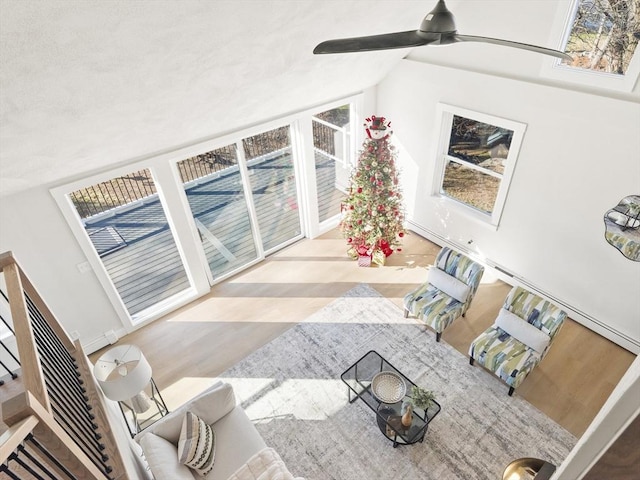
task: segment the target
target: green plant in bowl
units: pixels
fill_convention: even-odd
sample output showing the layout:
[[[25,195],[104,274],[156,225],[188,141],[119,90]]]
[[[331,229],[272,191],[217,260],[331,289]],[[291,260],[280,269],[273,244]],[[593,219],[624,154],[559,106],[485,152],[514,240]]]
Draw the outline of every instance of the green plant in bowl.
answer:
[[[435,399],[435,395],[432,391],[424,389],[418,386],[412,386],[411,395],[412,401],[415,406],[421,409],[426,410],[431,406],[434,399]]]

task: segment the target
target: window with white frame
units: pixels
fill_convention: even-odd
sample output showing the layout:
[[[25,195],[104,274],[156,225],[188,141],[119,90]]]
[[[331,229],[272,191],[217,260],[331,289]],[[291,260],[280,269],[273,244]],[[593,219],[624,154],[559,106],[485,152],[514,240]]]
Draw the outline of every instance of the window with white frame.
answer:
[[[357,123],[354,105],[362,101],[359,95],[274,120],[212,140],[188,146],[50,189],[62,212],[128,332],[206,293],[209,285],[238,272],[313,231],[320,231],[319,224],[326,218],[312,215],[313,210],[326,212],[326,217],[340,217],[340,169],[346,169],[352,159],[354,127]],[[321,148],[330,161],[299,175],[304,168]],[[325,139],[317,141],[314,122],[329,125]],[[327,190],[322,198],[316,195],[318,182]],[[201,268],[204,261],[209,268]],[[0,327],[0,339],[4,333]]]
[[[547,77],[579,83],[586,85],[625,91],[633,90],[640,71],[640,55],[637,47],[640,36],[640,0],[571,0],[569,10],[563,9],[559,10],[556,26],[556,30],[562,30],[561,49],[572,57],[571,61],[556,59],[548,59],[544,71]]]
[[[436,162],[434,193],[471,215],[494,226],[498,225],[506,199],[507,193],[526,126],[524,124],[461,108],[439,104],[439,114],[441,122],[440,142]]]
[[[312,118],[313,140],[319,220],[323,222],[339,214],[340,206],[348,187],[353,155],[353,145],[352,141],[354,126],[353,117],[355,113],[351,102],[316,114]]]

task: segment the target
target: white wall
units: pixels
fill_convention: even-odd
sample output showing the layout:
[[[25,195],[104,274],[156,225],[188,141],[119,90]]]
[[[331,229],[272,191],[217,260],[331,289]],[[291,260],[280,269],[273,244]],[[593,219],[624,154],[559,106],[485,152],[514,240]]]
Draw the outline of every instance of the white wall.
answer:
[[[100,339],[103,332],[122,328],[122,324],[118,318],[108,298],[93,272],[81,273],[75,265],[87,261],[78,244],[49,191],[47,187],[42,186],[4,198],[0,202],[0,252],[12,251],[19,264],[58,320],[62,323],[68,333],[77,331],[83,345]]]
[[[625,196],[640,193],[640,142],[637,137],[640,126],[640,107],[637,103],[559,88],[407,60],[403,60],[378,86],[378,112],[393,121],[395,138],[401,148],[399,158],[409,219],[425,230],[465,248],[472,239],[470,250],[490,263],[499,265],[573,310],[575,319],[637,352],[640,346],[640,263],[628,260],[604,240],[603,214]],[[496,231],[449,208],[432,195],[434,154],[439,135],[435,111],[438,101],[528,124],[500,225]]]

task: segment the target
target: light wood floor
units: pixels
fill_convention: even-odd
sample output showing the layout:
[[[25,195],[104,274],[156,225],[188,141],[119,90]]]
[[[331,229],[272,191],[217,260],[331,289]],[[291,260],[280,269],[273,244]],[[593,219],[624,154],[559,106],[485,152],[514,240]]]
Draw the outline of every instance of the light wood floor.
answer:
[[[154,370],[153,376],[171,410],[211,384],[226,369],[359,283],[366,283],[401,307],[403,295],[426,279],[426,266],[433,263],[439,247],[415,234],[407,235],[402,253],[393,253],[384,267],[360,268],[346,256],[345,242],[335,230],[316,239],[302,241],[270,257],[264,262],[214,287],[207,296],[121,339],[118,343],[133,343],[141,347]],[[581,436],[636,356],[573,321],[569,320],[565,324],[547,357],[513,394],[521,396],[577,436]],[[471,341],[491,324],[511,287],[485,272],[483,282],[469,311],[443,333],[442,339],[466,355]],[[435,338],[433,331],[427,331],[425,335]],[[90,356],[94,362],[101,351]]]

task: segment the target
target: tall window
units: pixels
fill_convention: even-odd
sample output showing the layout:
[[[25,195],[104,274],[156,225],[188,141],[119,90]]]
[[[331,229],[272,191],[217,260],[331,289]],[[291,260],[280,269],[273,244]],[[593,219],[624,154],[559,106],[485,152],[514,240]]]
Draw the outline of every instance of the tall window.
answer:
[[[525,125],[483,114],[445,105],[440,105],[441,123],[441,140],[437,162],[435,193],[465,208],[467,212],[494,225],[498,225],[524,131]]]
[[[178,162],[177,166],[213,280],[228,275],[249,264],[265,254],[283,246],[302,236],[297,182],[290,135],[291,127],[287,125],[258,134],[238,139],[236,142]]]
[[[569,66],[618,75],[625,75],[638,44],[638,37],[640,33],[640,4],[638,0],[577,0],[574,5],[573,17],[569,24],[570,27],[566,33],[565,52],[574,57],[572,62],[563,60],[562,63]]]
[[[145,169],[123,175],[71,192],[68,196],[81,220],[85,231],[128,313],[134,322],[146,310],[189,288],[190,284],[150,171]]]
[[[245,192],[238,162],[236,144],[231,144],[178,162],[178,168],[188,201],[213,279],[222,276],[256,259],[258,254],[255,244]]]
[[[351,105],[347,104],[317,114],[312,119],[314,152],[319,221],[322,222],[340,213],[341,202],[349,185],[349,176],[351,168],[351,127],[350,123]]]
[[[623,91],[632,91],[640,72],[640,55],[637,48],[640,35],[640,0],[573,0],[569,11],[562,9],[558,11],[555,30],[563,32],[560,41],[561,49],[573,57],[571,61],[556,59],[547,59],[543,72],[546,77],[587,85]]]
[[[302,233],[296,178],[292,150],[289,125],[242,139],[243,152],[245,156],[258,223],[264,251],[269,251],[274,248],[300,237]]]

